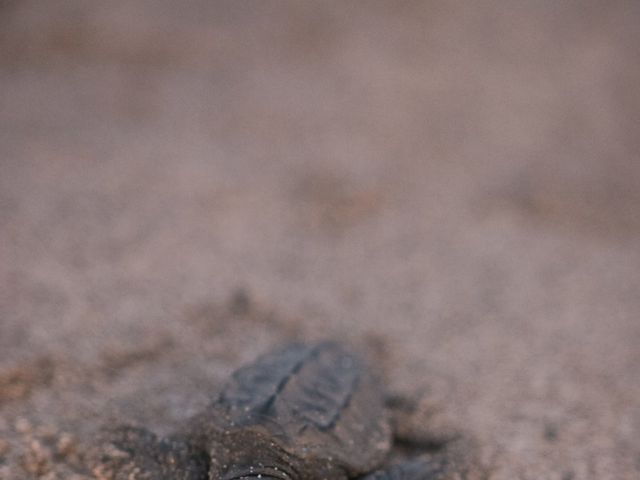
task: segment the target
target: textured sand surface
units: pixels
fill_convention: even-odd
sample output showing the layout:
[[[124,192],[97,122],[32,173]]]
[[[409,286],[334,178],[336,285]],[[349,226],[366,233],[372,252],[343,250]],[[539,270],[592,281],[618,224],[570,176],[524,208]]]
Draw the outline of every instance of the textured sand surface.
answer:
[[[640,479],[640,3],[635,1],[449,2],[87,2],[0,1],[0,479],[81,479],[83,445],[102,424],[128,420],[165,434],[208,403],[234,367],[289,339],[343,338],[371,356],[396,391],[426,393],[424,409],[433,413],[432,430],[453,428],[477,439],[492,465],[493,480]]]

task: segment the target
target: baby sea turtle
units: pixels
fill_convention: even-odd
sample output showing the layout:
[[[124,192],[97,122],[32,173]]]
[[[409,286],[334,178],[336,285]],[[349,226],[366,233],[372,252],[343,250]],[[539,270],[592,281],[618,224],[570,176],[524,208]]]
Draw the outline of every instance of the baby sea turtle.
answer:
[[[326,342],[315,345],[290,345],[260,357],[255,362],[236,371],[216,401],[190,422],[183,432],[163,439],[142,428],[121,427],[109,432],[108,440],[102,444],[94,463],[93,473],[100,479],[255,480],[344,480],[362,477],[366,480],[437,480],[473,477],[461,455],[453,455],[446,447],[443,452],[422,455],[415,460],[384,467],[392,445],[391,423],[379,382],[355,355],[336,343]]]

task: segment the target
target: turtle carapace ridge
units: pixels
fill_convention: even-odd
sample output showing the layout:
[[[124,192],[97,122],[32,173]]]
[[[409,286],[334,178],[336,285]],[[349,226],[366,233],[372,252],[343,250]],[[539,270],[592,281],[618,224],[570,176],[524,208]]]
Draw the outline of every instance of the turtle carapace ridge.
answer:
[[[343,410],[348,407],[359,382],[361,374],[361,367],[355,358],[342,350],[336,343],[324,343],[313,347],[298,345],[291,345],[279,351],[263,356],[255,363],[237,371],[220,396],[219,402],[229,413],[238,424],[259,420],[275,419],[278,415],[287,414],[292,416],[286,420],[292,421],[297,420],[301,422],[300,429],[305,429],[309,424],[320,430],[328,430],[335,426]]]

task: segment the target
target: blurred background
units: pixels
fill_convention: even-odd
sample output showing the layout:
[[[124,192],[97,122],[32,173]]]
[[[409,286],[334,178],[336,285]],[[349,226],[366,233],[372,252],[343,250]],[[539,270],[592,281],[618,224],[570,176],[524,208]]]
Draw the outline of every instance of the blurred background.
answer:
[[[112,421],[135,422],[166,434],[209,402],[231,370],[274,346],[295,339],[341,338],[369,356],[394,391],[428,392],[424,428],[453,428],[478,439],[497,479],[631,479],[640,476],[640,87],[640,1],[369,1],[214,1],[111,1],[107,2],[0,0],[0,478],[85,479],[81,447],[100,425]]]

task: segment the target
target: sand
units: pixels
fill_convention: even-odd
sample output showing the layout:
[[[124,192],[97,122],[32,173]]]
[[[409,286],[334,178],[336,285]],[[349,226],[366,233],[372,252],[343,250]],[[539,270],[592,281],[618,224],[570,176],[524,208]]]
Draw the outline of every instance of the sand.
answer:
[[[277,344],[338,338],[369,357],[391,390],[421,398],[425,416],[415,426],[438,433],[454,431],[477,440],[494,480],[640,479],[640,131],[640,3],[632,1],[541,2],[154,2],[0,1],[0,479],[83,479],[83,448],[103,425],[129,421],[163,434],[177,428],[216,396],[229,372]]]

